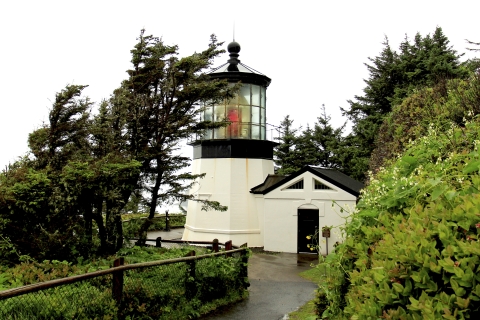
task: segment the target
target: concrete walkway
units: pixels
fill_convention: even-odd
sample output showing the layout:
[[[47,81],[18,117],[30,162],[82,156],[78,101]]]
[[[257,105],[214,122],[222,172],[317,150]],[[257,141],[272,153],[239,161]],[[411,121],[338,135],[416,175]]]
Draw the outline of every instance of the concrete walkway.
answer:
[[[249,260],[248,274],[251,286],[249,288],[249,298],[237,304],[230,307],[226,307],[200,319],[207,320],[219,319],[236,320],[253,319],[270,320],[287,319],[286,315],[295,310],[310,300],[314,298],[314,292],[317,287],[317,285],[300,277],[299,273],[309,269],[311,264],[317,260],[318,256],[314,255],[304,254],[283,253],[273,254],[255,253]],[[169,232],[162,231],[148,232],[148,239],[154,239],[157,237],[162,237],[162,239],[181,239],[183,232],[183,227]]]
[[[183,237],[184,228],[172,228],[171,231],[151,231],[147,232],[147,238],[150,239],[155,239],[158,237],[160,237],[165,240],[179,240]]]
[[[294,311],[307,302],[314,298],[314,292],[317,287],[315,284],[298,276],[299,273],[310,268],[310,264],[316,260],[317,256],[305,255],[300,255],[288,253],[280,253],[275,255],[263,254],[254,254],[249,260],[249,268],[248,268],[250,284],[249,293],[249,298],[229,308],[225,308],[214,314],[203,317],[201,319],[228,319],[233,320],[256,319],[267,320],[288,319],[287,314]]]

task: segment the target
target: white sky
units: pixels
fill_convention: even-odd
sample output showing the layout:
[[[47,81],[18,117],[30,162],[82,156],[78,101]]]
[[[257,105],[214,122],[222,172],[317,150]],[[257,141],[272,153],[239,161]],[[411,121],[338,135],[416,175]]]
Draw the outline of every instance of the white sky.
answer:
[[[27,152],[27,136],[44,121],[48,121],[48,111],[56,93],[69,84],[86,84],[90,87],[83,92],[96,102],[108,97],[126,76],[125,72],[130,66],[130,52],[141,29],[146,28],[147,34],[162,37],[165,43],[179,45],[182,56],[207,48],[210,34],[215,33],[220,41],[231,42],[234,20],[236,27],[236,39],[241,45],[240,60],[245,64],[267,75],[273,80],[267,91],[267,122],[276,125],[288,114],[295,120],[294,125],[312,125],[318,115],[321,104],[325,104],[335,126],[343,124],[339,108],[348,106],[346,101],[361,93],[368,74],[363,64],[380,53],[384,36],[388,36],[394,50],[407,33],[412,38],[417,31],[424,35],[434,32],[436,26],[441,26],[455,49],[460,52],[467,52],[465,39],[480,42],[480,20],[478,16],[480,1],[409,1],[289,1],[127,1],[4,1],[0,2],[0,94],[1,98],[0,131],[0,168]],[[227,52],[215,62],[216,66],[224,63],[228,58]],[[188,156],[193,151],[187,148]]]

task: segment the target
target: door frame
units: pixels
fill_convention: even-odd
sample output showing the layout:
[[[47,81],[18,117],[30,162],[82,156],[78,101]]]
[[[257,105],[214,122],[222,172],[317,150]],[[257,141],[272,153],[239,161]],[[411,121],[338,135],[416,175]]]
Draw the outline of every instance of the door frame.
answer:
[[[308,251],[305,248],[305,251],[301,250],[301,246],[308,244],[306,237],[308,235],[313,235],[319,228],[319,209],[305,209],[297,208],[297,253],[303,253],[318,254],[317,250],[312,251]],[[305,230],[307,223],[313,221],[313,228]]]

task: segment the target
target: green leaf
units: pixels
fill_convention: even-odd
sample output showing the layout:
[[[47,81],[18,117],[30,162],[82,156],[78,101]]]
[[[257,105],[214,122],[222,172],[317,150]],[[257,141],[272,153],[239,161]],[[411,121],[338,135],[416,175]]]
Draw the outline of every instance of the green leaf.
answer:
[[[436,186],[433,191],[431,196],[432,200],[436,200],[439,196],[443,194],[444,192],[448,187],[446,186]]]
[[[465,174],[472,173],[470,172],[478,171],[480,168],[480,160],[476,160],[469,163],[464,167],[463,172]]]
[[[404,288],[401,284],[397,283],[393,283],[392,286],[395,291],[399,293],[403,293],[404,289]]]

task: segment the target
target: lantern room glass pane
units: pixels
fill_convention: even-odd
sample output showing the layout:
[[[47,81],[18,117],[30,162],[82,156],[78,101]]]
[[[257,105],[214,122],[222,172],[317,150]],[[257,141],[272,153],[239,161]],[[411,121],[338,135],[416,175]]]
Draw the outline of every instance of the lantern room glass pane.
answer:
[[[206,107],[204,114],[204,116],[202,120],[205,121],[212,121],[213,119],[213,108],[211,105],[210,107]]]
[[[258,107],[252,106],[252,118],[251,122],[254,124],[259,124],[260,120],[260,108]]]
[[[239,127],[239,138],[245,139],[249,139],[250,135],[250,126],[249,124],[245,124],[241,123]]]
[[[221,127],[219,128],[215,128],[214,131],[214,139],[225,139],[225,127]]]
[[[225,106],[223,105],[216,105],[214,108],[214,116],[213,120],[216,122],[219,122],[224,120],[225,118]]]
[[[263,140],[267,139],[266,138],[265,135],[266,137],[266,130],[265,126],[261,126],[260,129],[260,137],[261,135],[260,139]]]
[[[226,117],[228,121],[231,121],[231,123],[227,128],[227,136],[231,138],[237,138],[239,135],[239,117],[238,110],[237,106],[227,106],[227,117]]]
[[[264,107],[266,106],[266,89],[265,87],[261,87],[261,106]]]
[[[252,85],[252,105],[260,106],[260,87],[257,85]]]
[[[209,130],[206,130],[204,134],[203,139],[211,139],[213,138],[212,133],[213,135],[213,130],[211,129],[207,129]]]
[[[252,125],[252,129],[251,127],[252,133],[252,139],[258,139],[256,140],[260,139],[260,127],[257,125]]]
[[[246,84],[242,86],[239,93],[239,98],[238,103],[242,105],[250,105],[250,85],[248,84]]]
[[[251,121],[251,117],[250,106],[239,106],[239,116],[241,120],[241,122],[249,122]]]
[[[261,125],[265,125],[266,120],[265,116],[266,116],[265,112],[265,108],[260,108],[260,123]]]

